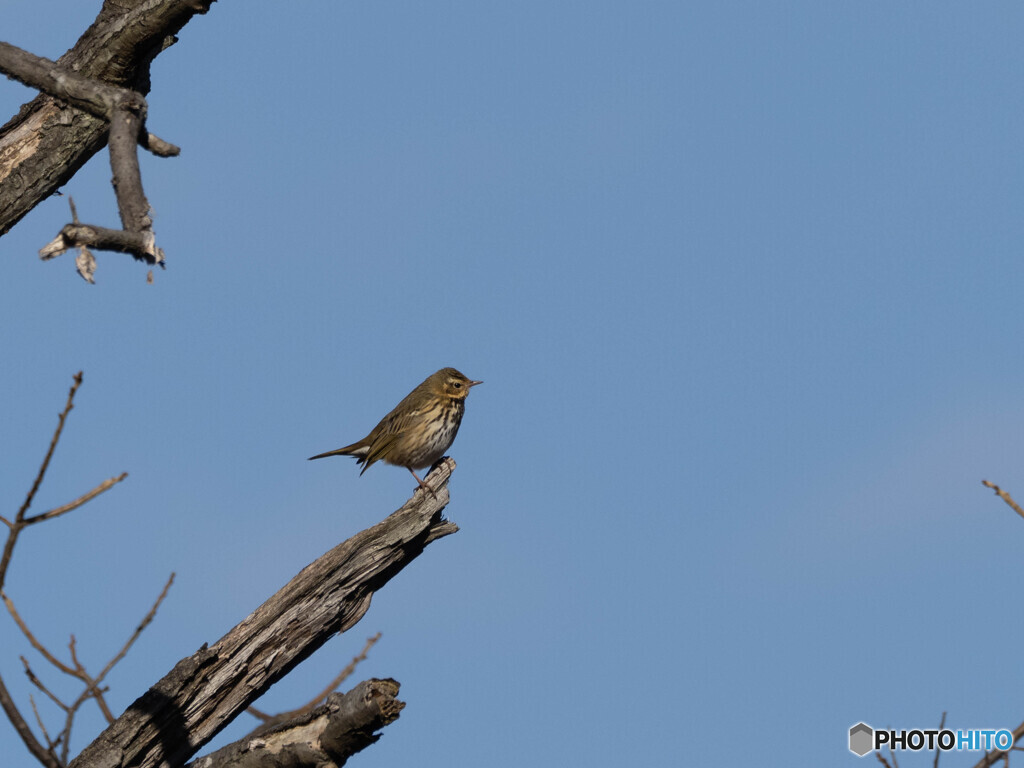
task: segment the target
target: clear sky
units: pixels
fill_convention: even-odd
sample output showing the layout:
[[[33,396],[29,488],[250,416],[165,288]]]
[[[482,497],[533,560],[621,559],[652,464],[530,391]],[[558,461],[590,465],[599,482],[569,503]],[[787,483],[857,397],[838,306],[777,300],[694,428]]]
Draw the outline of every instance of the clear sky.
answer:
[[[486,383],[472,392],[457,442],[448,514],[463,530],[435,544],[377,596],[365,620],[309,660],[258,703],[273,712],[302,704],[379,630],[384,635],[355,677],[394,676],[409,707],[355,766],[697,765],[736,759],[761,765],[863,765],[846,750],[846,730],[857,721],[898,728],[927,727],[1013,727],[1022,721],[1021,612],[1014,607],[1024,523],[979,482],[993,479],[1024,500],[1024,323],[1022,319],[1024,6],[1015,3],[885,2],[218,2],[154,63],[150,130],[183,147],[180,159],[143,158],[144,181],[169,267],[148,287],[143,267],[118,254],[101,254],[95,287],[77,277],[70,256],[42,264],[34,254],[69,220],[66,198],[50,198],[1,240],[0,490],[12,515],[31,483],[76,370],[86,377],[36,511],[61,504],[123,470],[129,480],[79,512],[23,535],[7,586],[36,632],[58,650],[74,632],[83,661],[97,670],[134,628],[172,570],[179,577],[155,622],[111,678],[110,702],[119,712],[181,658],[221,636],[313,558],[402,505],[414,487],[406,470],[378,465],[361,477],[350,459],[305,460],[360,438],[423,377],[448,364]],[[99,0],[6,0],[2,38],[52,58],[69,48],[99,10]],[[83,220],[113,227],[117,220],[104,152],[67,185]],[[65,687],[0,615],[0,670],[28,709],[19,653],[57,688]],[[4,121],[32,92],[0,80]],[[91,712],[74,733],[77,752],[101,726]],[[4,747],[5,768],[34,765],[26,754]],[[216,743],[239,737],[255,723],[242,717]],[[970,753],[943,758],[949,766],[974,764]],[[0,745],[16,742],[0,722]]]

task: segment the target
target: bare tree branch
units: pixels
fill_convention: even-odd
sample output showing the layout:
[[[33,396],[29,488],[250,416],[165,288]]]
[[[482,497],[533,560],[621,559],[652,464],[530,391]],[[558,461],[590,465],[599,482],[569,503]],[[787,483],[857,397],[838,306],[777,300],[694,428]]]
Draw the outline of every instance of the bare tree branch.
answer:
[[[983,480],[982,484],[991,489],[1020,516],[1024,519],[1024,511],[1013,499],[1010,494],[1002,489],[997,485],[987,480]]]
[[[58,423],[40,468],[22,506],[17,513],[15,520],[15,525],[23,522],[26,514],[42,482],[63,430],[66,419],[73,407],[74,398],[83,380],[83,372],[79,371],[73,378],[73,384],[69,392],[65,407],[58,418]],[[5,551],[6,558],[0,564],[0,587],[3,586],[2,576],[4,572],[4,567],[9,561],[9,554]]]
[[[397,719],[405,704],[396,698],[400,685],[392,679],[371,679],[361,683],[346,694],[331,693],[323,705],[288,721],[260,731],[258,735],[253,734],[189,764],[188,768],[279,768],[284,765],[293,768],[316,768],[329,765],[342,766],[350,756],[377,741],[380,735],[373,733]]]
[[[60,761],[63,766],[67,763],[71,731],[77,711],[90,698],[94,699],[108,724],[113,723],[115,718],[106,702],[104,695],[106,689],[100,686],[105,677],[125,655],[154,617],[174,580],[173,572],[157,599],[124,645],[96,677],[92,677],[78,658],[75,636],[71,636],[69,649],[72,665],[64,664],[38,640],[21,617],[9,596],[0,591],[0,597],[17,625],[32,646],[49,662],[60,671],[84,683],[84,689],[71,705],[64,703],[43,684],[31,669],[27,659],[20,657],[30,681],[65,713],[65,723],[56,742],[52,741],[44,727],[43,731],[51,752],[58,741],[62,744]]]
[[[74,510],[127,478],[129,473],[125,472],[118,476],[104,481],[94,488],[71,502],[38,515],[25,518],[24,522],[26,526],[54,518]]]
[[[114,717],[107,704],[103,695],[108,689],[99,685],[99,680],[91,677],[82,663],[78,660],[76,645],[76,638],[72,634],[69,645],[69,649],[75,671],[74,676],[82,681],[85,685],[83,691],[72,705],[71,711],[75,712],[88,698],[93,698],[97,704],[108,724],[114,721]]]
[[[47,743],[47,751],[51,754],[55,754],[55,749],[58,742],[51,739],[39,713],[38,709],[36,705],[34,696],[30,694],[29,698],[34,717]]]
[[[210,648],[204,647],[179,663],[71,762],[72,768],[152,768],[183,763],[250,704],[333,635],[353,627],[368,610],[373,594],[437,539],[455,533],[459,528],[441,515],[449,499],[447,485],[456,464],[448,457],[437,464],[408,502],[382,522],[348,539],[305,568],[279,591]],[[403,705],[395,697],[399,686],[393,681],[370,680],[348,694],[329,693],[326,703],[287,721],[261,727],[246,739],[244,760],[269,760],[255,765],[274,765],[272,754],[286,754],[293,760],[310,756],[310,762],[292,764],[318,766],[328,759],[341,766],[346,757],[378,739],[374,731],[396,718]],[[66,714],[63,728],[55,739],[41,725],[46,747],[33,734],[0,678],[0,704],[28,749],[46,768],[66,766],[75,713],[84,702],[93,697],[109,722],[114,717],[105,703],[102,682],[153,618],[173,580],[173,575],[126,643],[96,677],[91,677],[78,657],[74,635],[69,645],[71,665],[59,661],[31,632],[0,583],[0,593],[17,625],[37,650],[58,669],[84,682],[84,689],[74,702],[66,705],[39,680],[23,658],[28,678]],[[112,478],[71,503],[28,518],[27,513],[45,475],[82,378],[78,373],[39,472],[19,512],[9,524],[0,577],[6,573],[17,537],[27,525],[56,517],[86,502],[124,478]],[[379,636],[369,639],[364,649],[331,685],[335,687],[365,655]],[[306,737],[315,730],[319,734],[313,744]],[[309,724],[316,720],[317,725],[299,729],[297,722]]]
[[[52,665],[62,672],[70,676],[77,677],[76,671],[59,660],[34,636],[16,609],[12,600],[4,592],[0,591],[0,597],[3,601],[9,613],[22,633],[33,647]]]
[[[46,730],[42,728],[48,746],[44,747],[35,736],[11,697],[2,678],[0,678],[0,705],[29,751],[47,768],[58,768],[66,763],[71,725],[77,708],[88,698],[95,698],[101,710],[112,721],[113,717],[103,697],[103,689],[98,685],[109,670],[123,655],[142,629],[151,619],[156,606],[152,609],[124,649],[107,665],[100,677],[94,680],[77,660],[72,639],[71,648],[73,667],[62,663],[36,638],[20,615],[4,587],[16,543],[21,532],[31,525],[58,517],[81,506],[124,479],[127,473],[107,480],[72,502],[33,516],[27,513],[43,481],[63,431],[68,416],[74,405],[74,399],[84,377],[80,371],[73,377],[73,384],[46,453],[26,498],[12,521],[3,519],[9,530],[0,559],[0,596],[16,624],[29,642],[43,657],[61,671],[77,678],[85,684],[85,690],[75,703],[69,706],[60,701],[35,675],[26,659],[22,659],[28,679],[65,712],[65,726],[56,740],[51,739]],[[57,757],[53,748],[61,741],[63,758]],[[38,721],[39,715],[31,698],[33,710]],[[166,593],[166,587],[157,602],[157,606]]]
[[[62,229],[60,236],[39,253],[44,259],[78,246],[83,248],[76,262],[85,279],[90,279],[96,263],[86,246],[129,253],[150,264],[163,264],[163,252],[155,244],[147,202],[143,193],[136,148],[140,145],[163,157],[177,155],[179,148],[145,131],[146,96],[150,89],[149,69],[153,59],[174,42],[176,33],[195,15],[205,13],[214,0],[104,0],[99,16],[71,49],[55,62],[33,55],[7,43],[0,45],[0,71],[42,92],[0,129],[0,237],[11,229],[26,213],[65,184],[103,146],[109,144],[123,231],[120,238],[110,235],[111,230],[79,224]],[[10,177],[18,183],[3,183]]]
[[[943,711],[940,719],[940,723],[938,729],[941,732],[945,727],[947,712]],[[938,768],[940,753],[941,755],[941,750],[936,750],[933,762],[933,768]]]
[[[0,560],[0,592],[2,592],[13,552],[19,535],[26,525],[25,516],[41,484],[60,438],[66,419],[72,408],[75,395],[82,382],[81,370],[74,377],[65,407],[58,418],[58,424],[40,468],[23,504],[19,509],[13,521],[8,522],[8,534]],[[60,768],[57,758],[38,741],[12,699],[1,676],[0,679],[0,705],[30,753],[48,768]]]
[[[43,57],[37,56],[8,43],[0,41],[0,70],[27,86],[45,93],[102,119],[109,121],[116,110],[133,106],[144,113],[147,108],[144,96],[127,88],[116,87],[78,73]]]
[[[149,204],[143,191],[136,147],[141,143],[149,146],[150,140],[144,129],[147,105],[143,95],[130,89],[112,86],[93,78],[85,77],[70,69],[6,43],[0,43],[0,70],[28,85],[104,120],[108,123],[108,143],[115,190],[123,228],[120,238],[107,238],[137,258],[155,264],[163,264],[163,252],[156,247],[149,210]],[[88,282],[94,282],[95,259],[85,246],[97,247],[98,239],[94,230],[80,226],[73,208],[74,226],[64,228],[58,238],[40,251],[41,258],[49,259],[64,252],[68,247],[80,246],[82,250],[78,265],[80,273]],[[154,137],[153,145],[167,149],[169,145]],[[76,234],[82,234],[87,240],[77,240]]]
[[[29,680],[36,688],[50,699],[52,703],[66,713],[69,707],[47,688],[33,671],[29,662],[24,656],[20,656],[26,675]]]
[[[82,76],[77,72],[48,59],[33,54],[8,43],[0,41],[0,70],[29,87],[33,88],[109,122],[117,111],[126,109],[138,111],[144,120],[149,108],[142,93],[126,88],[113,86],[96,79]],[[139,145],[158,156],[170,157],[180,155],[180,148],[142,130],[137,136]]]
[[[0,705],[23,742],[31,754],[46,768],[62,768],[60,763],[55,756],[44,747],[36,738],[14,703],[2,678],[0,678]]]
[[[146,768],[184,763],[204,744],[278,680],[335,634],[352,628],[369,608],[372,595],[424,550],[428,544],[459,529],[440,514],[448,502],[447,484],[455,465],[451,459],[443,459],[425,480],[438,497],[418,490],[408,502],[382,522],[348,539],[305,568],[277,593],[211,647],[205,647],[181,661],[69,764],[74,768],[96,766]]]
[[[129,650],[147,626],[151,623],[174,581],[176,574],[172,572],[157,599],[124,645],[106,665],[95,679],[96,684],[100,683],[119,661],[123,659]],[[113,722],[113,717],[109,715],[108,709],[108,722]]]

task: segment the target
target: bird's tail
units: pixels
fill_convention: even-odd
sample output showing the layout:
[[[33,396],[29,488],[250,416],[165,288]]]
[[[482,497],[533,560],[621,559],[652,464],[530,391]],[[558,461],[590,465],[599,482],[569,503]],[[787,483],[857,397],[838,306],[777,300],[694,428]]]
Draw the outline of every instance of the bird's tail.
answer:
[[[309,457],[309,460],[313,460],[336,455],[351,456],[358,459],[360,463],[365,460],[365,456],[369,451],[369,447],[360,443],[356,443],[351,445],[331,451]]]

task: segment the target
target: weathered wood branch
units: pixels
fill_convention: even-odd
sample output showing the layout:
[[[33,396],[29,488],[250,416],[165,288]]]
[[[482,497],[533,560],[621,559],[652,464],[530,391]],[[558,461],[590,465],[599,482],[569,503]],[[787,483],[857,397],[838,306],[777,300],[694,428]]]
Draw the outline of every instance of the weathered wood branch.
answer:
[[[368,609],[373,594],[435,540],[459,530],[441,514],[449,499],[447,484],[455,463],[446,458],[425,478],[435,495],[419,489],[405,505],[378,524],[343,542],[301,571],[277,593],[212,646],[182,660],[69,764],[73,768],[155,768],[162,765],[181,765],[265,691],[335,634],[353,627]]]
[[[0,237],[12,228],[27,212],[66,183],[102,147],[109,143],[120,212],[125,231],[140,237],[124,239],[116,249],[152,264],[163,264],[163,256],[152,235],[148,203],[143,194],[136,153],[139,144],[164,157],[177,154],[177,148],[145,131],[145,96],[150,90],[149,68],[152,60],[175,40],[174,35],[196,14],[206,13],[213,0],[105,0],[97,18],[72,49],[52,63],[6,44],[0,44],[0,71],[43,91],[0,129]],[[71,247],[90,244],[75,240],[75,229],[59,235]]]
[[[104,250],[121,252],[131,254],[145,247],[151,241],[141,233],[110,229],[86,224],[70,223],[65,225],[55,239],[41,249],[39,255],[44,260],[53,258],[72,248],[84,246]]]
[[[108,121],[115,110],[132,107],[144,113],[147,107],[143,95],[126,88],[120,88],[80,74],[51,60],[32,54],[6,42],[0,42],[0,70],[26,85]]]
[[[380,739],[375,732],[397,719],[405,704],[397,699],[399,684],[391,679],[370,679],[359,684],[346,694],[331,693],[324,705],[286,722],[265,728],[189,764],[189,768],[309,768],[327,766],[343,766],[351,756]]]

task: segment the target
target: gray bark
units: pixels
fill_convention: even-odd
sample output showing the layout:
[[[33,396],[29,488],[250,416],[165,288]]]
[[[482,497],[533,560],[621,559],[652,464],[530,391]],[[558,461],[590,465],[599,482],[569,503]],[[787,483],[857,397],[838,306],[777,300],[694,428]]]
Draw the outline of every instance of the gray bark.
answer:
[[[390,679],[381,680],[373,679],[361,683],[346,694],[335,693],[329,696],[326,704],[305,715],[267,729],[262,729],[209,755],[200,758],[189,764],[189,768],[325,768],[329,766],[343,766],[349,757],[378,740],[380,735],[374,732],[396,720],[405,704],[397,700],[398,683]]]
[[[9,231],[24,215],[67,182],[108,141],[109,121],[94,114],[97,110],[85,111],[53,96],[41,94],[24,105],[18,113],[0,129],[0,236]],[[98,81],[98,94],[104,84],[132,90],[144,95],[150,91],[149,67],[154,58],[174,41],[174,35],[197,13],[205,13],[213,0],[105,0],[98,17],[72,48],[56,61],[60,67]],[[99,98],[97,107],[106,102]]]
[[[351,628],[368,610],[372,595],[434,540],[458,531],[458,527],[441,516],[449,498],[446,486],[455,463],[447,457],[425,479],[437,496],[418,488],[412,499],[380,523],[348,539],[308,566],[259,608],[210,647],[205,646],[183,660],[133,704],[70,764],[71,768],[150,768],[183,765],[195,752],[278,680],[335,634]]]

